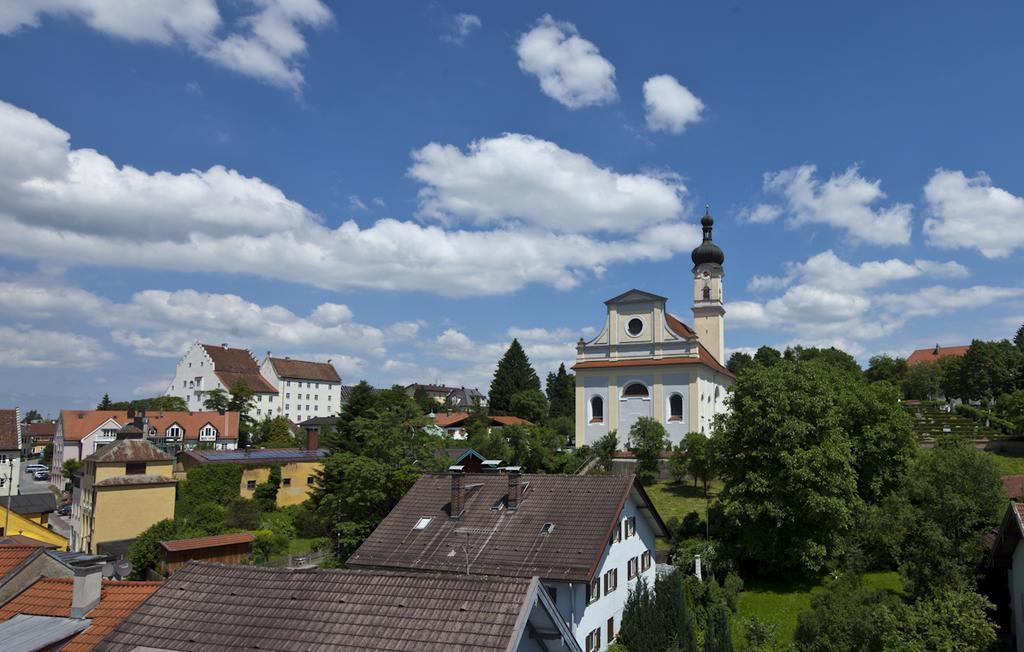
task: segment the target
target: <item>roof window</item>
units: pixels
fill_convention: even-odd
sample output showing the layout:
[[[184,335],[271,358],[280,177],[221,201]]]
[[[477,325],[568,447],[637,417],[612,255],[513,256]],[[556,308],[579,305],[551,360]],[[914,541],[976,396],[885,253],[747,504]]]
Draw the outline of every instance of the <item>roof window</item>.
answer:
[[[431,520],[431,517],[423,517],[418,520],[413,529],[418,531],[423,530],[427,527]]]
[[[544,523],[541,530],[541,534],[550,534],[554,529],[555,525],[552,523]]]

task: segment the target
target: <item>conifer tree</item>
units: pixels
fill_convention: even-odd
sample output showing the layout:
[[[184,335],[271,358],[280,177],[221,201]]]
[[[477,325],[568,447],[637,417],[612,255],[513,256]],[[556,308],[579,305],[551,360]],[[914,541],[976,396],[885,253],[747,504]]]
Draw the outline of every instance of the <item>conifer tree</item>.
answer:
[[[324,443],[332,453],[344,451],[358,452],[359,433],[355,430],[354,422],[361,417],[370,418],[377,404],[374,388],[364,380],[353,387],[346,404],[342,407],[337,424],[333,431],[326,434],[324,438]]]
[[[541,387],[539,378],[531,365],[525,351],[515,338],[499,362],[491,384],[488,398],[490,410],[492,414],[500,415],[509,414],[512,408],[512,397],[519,392],[526,390],[535,390],[540,391]]]
[[[108,410],[112,409],[112,402],[110,399],[109,394],[105,393],[101,401],[97,406],[97,410]]]
[[[1022,324],[1017,331],[1013,339],[1014,344],[1024,353],[1024,324]]]
[[[644,578],[640,578],[635,587],[630,592],[624,607],[620,628],[615,641],[632,652],[660,652],[660,649],[651,646],[651,627],[657,619],[654,608],[654,598],[648,585]]]
[[[564,417],[575,418],[575,375],[567,373],[564,363],[560,365],[557,373],[549,373],[547,377],[547,397],[549,404],[549,417],[553,419]]]
[[[693,619],[688,606],[678,569],[658,577],[655,583],[655,604],[658,620],[664,623],[665,633],[662,637],[670,641],[669,648],[681,652],[696,652],[696,640]]]
[[[704,652],[733,652],[729,620],[729,608],[724,604],[717,604],[709,609],[705,635]]]

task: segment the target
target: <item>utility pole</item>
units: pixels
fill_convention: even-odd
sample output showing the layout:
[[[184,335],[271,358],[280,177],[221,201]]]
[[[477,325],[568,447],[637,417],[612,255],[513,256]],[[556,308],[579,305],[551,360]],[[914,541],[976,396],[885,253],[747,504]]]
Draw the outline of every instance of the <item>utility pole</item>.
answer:
[[[11,495],[13,484],[13,472],[14,462],[13,458],[8,458],[9,471],[7,481],[8,490],[7,495],[7,499],[5,517],[4,535],[8,537],[8,531],[9,523]]]

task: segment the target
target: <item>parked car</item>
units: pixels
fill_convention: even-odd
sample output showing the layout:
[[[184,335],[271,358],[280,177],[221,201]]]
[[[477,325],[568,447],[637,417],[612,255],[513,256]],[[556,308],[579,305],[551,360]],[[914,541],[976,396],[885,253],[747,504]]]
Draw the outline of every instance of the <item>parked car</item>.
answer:
[[[25,472],[34,474],[40,471],[46,471],[49,469],[44,465],[35,463],[33,464],[29,464],[25,466]]]
[[[50,478],[50,474],[45,470],[40,470],[42,471],[37,471],[33,474],[33,478],[38,481],[48,481]]]
[[[60,506],[57,511],[58,515],[63,516],[68,516],[71,511],[71,503],[67,503]]]

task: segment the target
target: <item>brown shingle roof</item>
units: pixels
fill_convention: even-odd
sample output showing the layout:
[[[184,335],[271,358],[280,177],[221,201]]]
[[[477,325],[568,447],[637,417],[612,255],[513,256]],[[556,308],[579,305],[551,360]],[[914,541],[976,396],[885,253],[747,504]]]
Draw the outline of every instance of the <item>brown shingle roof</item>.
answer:
[[[270,357],[270,361],[279,377],[283,378],[340,383],[341,379],[333,365],[326,363]]]
[[[26,559],[40,549],[40,546],[30,545],[0,545],[0,578],[2,578],[22,564]]]
[[[256,539],[251,533],[245,532],[239,533],[232,533],[185,539],[165,541],[161,541],[160,544],[165,550],[173,552],[209,548],[246,543],[251,543]]]
[[[84,459],[101,463],[108,462],[134,462],[169,461],[173,459],[170,455],[162,451],[145,439],[124,439],[102,446],[95,452]]]
[[[0,450],[17,450],[20,448],[19,439],[19,433],[18,414],[16,409],[0,409]]]
[[[239,414],[234,412],[199,411],[195,412],[175,411],[155,411],[146,413],[150,427],[156,430],[156,435],[162,437],[168,428],[176,424],[184,430],[185,440],[198,440],[199,430],[208,423],[217,429],[219,439],[237,439],[238,434]],[[65,441],[78,441],[100,427],[109,420],[113,420],[119,428],[129,423],[127,411],[121,410],[62,410],[61,415],[62,431]]]
[[[248,350],[213,345],[201,344],[204,350],[214,363],[214,371],[221,382],[228,391],[240,380],[256,393],[277,393],[277,390],[264,379],[255,360]]]
[[[508,494],[508,475],[488,474],[465,474],[466,494],[464,512],[460,519],[449,519],[452,480],[450,475],[430,475],[422,476],[347,562],[350,567],[371,567],[454,572],[484,574],[518,577],[538,576],[551,581],[589,581],[608,542],[609,536],[630,493],[635,491],[640,503],[648,506],[658,536],[665,536],[664,527],[641,486],[631,476],[521,475],[522,497],[517,511],[491,508],[504,505]],[[422,530],[412,529],[425,516],[431,519]],[[541,534],[546,523],[555,526],[548,534]]]
[[[964,356],[970,348],[970,344],[965,346],[943,347],[934,347],[923,349],[914,350],[907,359],[907,364],[910,365],[922,362],[934,362],[942,358],[953,356]]]
[[[44,421],[26,424],[25,432],[29,437],[42,438],[53,437],[56,432],[56,421]]]
[[[193,562],[181,568],[96,648],[108,652],[127,652],[139,646],[172,650],[241,652],[254,649],[282,651],[333,650],[394,650],[423,652],[508,650],[516,632],[521,613],[531,610],[538,587],[537,580],[341,570],[303,571]]]
[[[100,603],[86,615],[91,625],[60,649],[64,652],[86,652],[93,649],[100,641],[160,586],[160,582],[126,582],[103,580]],[[70,617],[73,582],[73,578],[41,578],[0,608],[0,621],[4,621],[20,613],[45,616]]]

